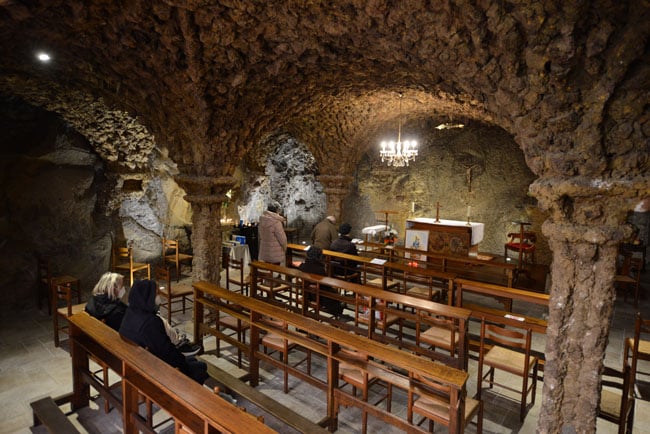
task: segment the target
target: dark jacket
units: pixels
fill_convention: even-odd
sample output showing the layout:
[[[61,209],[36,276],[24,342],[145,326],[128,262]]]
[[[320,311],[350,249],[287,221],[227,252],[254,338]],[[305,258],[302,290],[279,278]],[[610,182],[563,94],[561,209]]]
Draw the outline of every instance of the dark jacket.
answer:
[[[351,255],[359,255],[356,246],[352,241],[350,237],[346,235],[340,235],[337,239],[333,241],[330,247],[330,250]],[[359,265],[355,261],[339,260],[337,258],[332,260],[332,275],[347,276],[355,273],[354,269]],[[358,283],[360,282],[359,278],[356,278],[351,281]]]
[[[320,285],[320,291],[319,304],[325,311],[335,315],[340,315],[343,309],[341,303],[337,300],[322,296],[324,292],[335,292],[335,290],[328,286]],[[324,276],[327,275],[325,266],[322,261],[307,258],[298,268],[302,272]],[[308,293],[307,296],[308,300],[312,301],[316,299],[316,295],[312,293]]]
[[[118,332],[124,337],[143,347],[170,365],[179,369],[186,374],[190,375],[188,363],[183,355],[171,341],[166,332],[163,322],[157,314],[158,307],[155,302],[156,294],[156,283],[152,280],[140,280],[135,282],[129,293],[129,305]]]
[[[90,314],[90,315],[106,323],[110,327],[117,331],[119,330],[124,316],[128,306],[118,299],[112,299],[106,294],[101,294],[91,297],[84,310]]]

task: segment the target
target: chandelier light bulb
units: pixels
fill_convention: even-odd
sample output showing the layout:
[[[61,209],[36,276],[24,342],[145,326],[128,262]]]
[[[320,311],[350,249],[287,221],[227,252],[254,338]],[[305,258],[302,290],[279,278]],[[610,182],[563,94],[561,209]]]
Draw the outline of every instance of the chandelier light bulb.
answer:
[[[380,158],[382,162],[386,161],[388,166],[399,167],[409,166],[409,161],[414,161],[416,156],[418,155],[417,144],[416,140],[411,140],[401,141],[401,102],[402,94],[400,94],[397,139],[397,141],[390,141],[386,144],[385,140],[381,142]]]

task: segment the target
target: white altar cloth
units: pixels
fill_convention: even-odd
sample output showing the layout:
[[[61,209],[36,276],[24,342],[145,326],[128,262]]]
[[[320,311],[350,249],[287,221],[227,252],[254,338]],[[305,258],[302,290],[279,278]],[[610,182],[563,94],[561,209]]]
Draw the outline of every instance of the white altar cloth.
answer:
[[[417,218],[408,219],[408,221],[424,223],[431,224],[437,224],[449,226],[466,226],[468,222],[464,221],[449,220],[441,219],[437,223],[434,218],[429,218],[419,217]],[[471,228],[472,228],[471,243],[473,246],[479,243],[483,240],[484,234],[484,223],[470,222]]]
[[[376,235],[376,234],[381,232],[390,229],[388,226],[381,224],[383,225],[377,225],[373,226],[365,227],[362,229],[362,233],[365,234]]]

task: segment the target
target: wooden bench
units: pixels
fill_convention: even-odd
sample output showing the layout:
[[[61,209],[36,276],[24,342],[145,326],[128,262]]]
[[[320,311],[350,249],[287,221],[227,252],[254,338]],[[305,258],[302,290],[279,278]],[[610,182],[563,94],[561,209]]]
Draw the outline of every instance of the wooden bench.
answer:
[[[195,433],[229,432],[246,434],[251,432],[268,433],[275,432],[252,415],[244,412],[139,346],[122,338],[117,332],[98,320],[85,313],[80,313],[69,317],[73,380],[73,391],[69,399],[74,411],[89,405],[89,386],[97,389],[106,399],[111,399],[115,406],[122,413],[123,433],[128,434],[139,432],[153,433],[150,420],[145,419],[139,412],[139,405],[142,396],[155,403],[170,414],[177,426]],[[118,398],[95,379],[89,367],[89,359],[91,355],[105,364],[121,377],[122,395]]]
[[[251,272],[253,276],[250,293],[252,297],[260,297],[255,281],[255,276],[259,270],[285,276],[284,284],[293,285],[292,291],[297,295],[296,300],[301,303],[294,305],[287,305],[285,301],[264,300],[302,314],[387,344],[406,349],[460,369],[467,368],[467,323],[469,319],[470,311],[460,308],[370,286],[362,285],[333,278],[305,273],[295,269],[254,261],[251,265]],[[400,331],[396,336],[386,333],[390,324],[383,322],[382,318],[391,316],[391,323],[401,327],[407,324],[419,330],[424,330],[433,324],[428,317],[442,317],[452,319],[456,324],[459,341],[458,345],[459,349],[453,356],[420,346],[415,340],[408,341]],[[304,296],[309,292],[313,293],[316,299],[323,296],[344,302],[354,313],[354,324],[348,324],[348,316],[334,317],[325,315],[318,308],[310,310],[310,305],[304,302]],[[320,287],[335,288],[339,293],[325,292]],[[228,311],[228,306],[215,306],[217,310]],[[440,272],[429,270],[438,277]],[[444,273],[443,278],[452,277]],[[403,267],[397,263],[395,267]]]
[[[455,279],[456,289],[455,305],[459,307],[463,306],[463,293],[470,292],[497,299],[503,304],[505,311],[512,312],[513,300],[529,303],[542,306],[548,309],[549,301],[549,295],[535,292],[497,285],[463,279]]]
[[[242,310],[247,313],[250,327],[250,343],[247,350],[249,357],[249,380],[252,387],[259,383],[260,373],[260,360],[268,361],[260,347],[261,336],[263,332],[278,334],[282,338],[291,340],[301,347],[324,358],[327,362],[327,380],[318,379],[292,369],[286,363],[280,368],[289,370],[291,374],[324,390],[327,397],[327,416],[318,423],[334,431],[338,428],[338,405],[351,404],[407,432],[426,432],[407,421],[401,416],[362,400],[356,399],[340,390],[338,383],[339,373],[339,362],[350,362],[342,352],[342,348],[367,354],[370,362],[358,366],[363,371],[397,387],[408,388],[408,379],[411,372],[423,375],[450,389],[449,418],[451,422],[449,432],[460,433],[460,416],[463,412],[466,393],[467,372],[450,367],[365,337],[357,335],[331,325],[287,310],[286,306],[277,306],[266,301],[245,296],[207,282],[194,282],[195,313],[194,318],[195,337],[214,333],[212,323],[203,322],[204,309],[220,304],[241,306]],[[278,321],[289,327],[277,326]],[[391,294],[397,297],[405,297],[399,294]],[[350,285],[363,286],[345,282]]]
[[[46,397],[30,403],[33,414],[34,426],[44,425],[49,433],[56,434],[68,434],[81,433],[68,418],[57,404],[52,397]]]
[[[274,399],[268,396],[204,359],[208,366],[208,375],[227,389],[242,397],[269,414],[291,427],[303,433],[326,433],[328,431],[299,414],[283,405]]]

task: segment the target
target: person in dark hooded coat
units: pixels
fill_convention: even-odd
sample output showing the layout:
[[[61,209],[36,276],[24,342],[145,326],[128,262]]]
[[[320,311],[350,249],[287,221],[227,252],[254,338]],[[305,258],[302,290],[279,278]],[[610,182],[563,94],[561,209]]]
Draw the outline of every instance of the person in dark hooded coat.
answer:
[[[122,336],[145,348],[150,352],[170,365],[181,370],[185,374],[202,384],[208,377],[206,364],[191,357],[186,358],[172,342],[167,334],[162,319],[157,315],[158,307],[156,300],[156,282],[152,280],[142,280],[134,282],[129,294],[129,304],[118,333]]]
[[[300,271],[323,276],[327,276],[327,274],[324,262],[323,250],[317,246],[313,245],[308,248],[305,261],[298,267]],[[320,308],[333,315],[340,316],[343,311],[343,303],[335,299],[324,296],[324,293],[330,292],[335,293],[336,291],[329,286],[321,285],[320,290],[321,294],[319,298]],[[315,300],[316,295],[312,293],[308,293],[307,296],[310,301]]]

